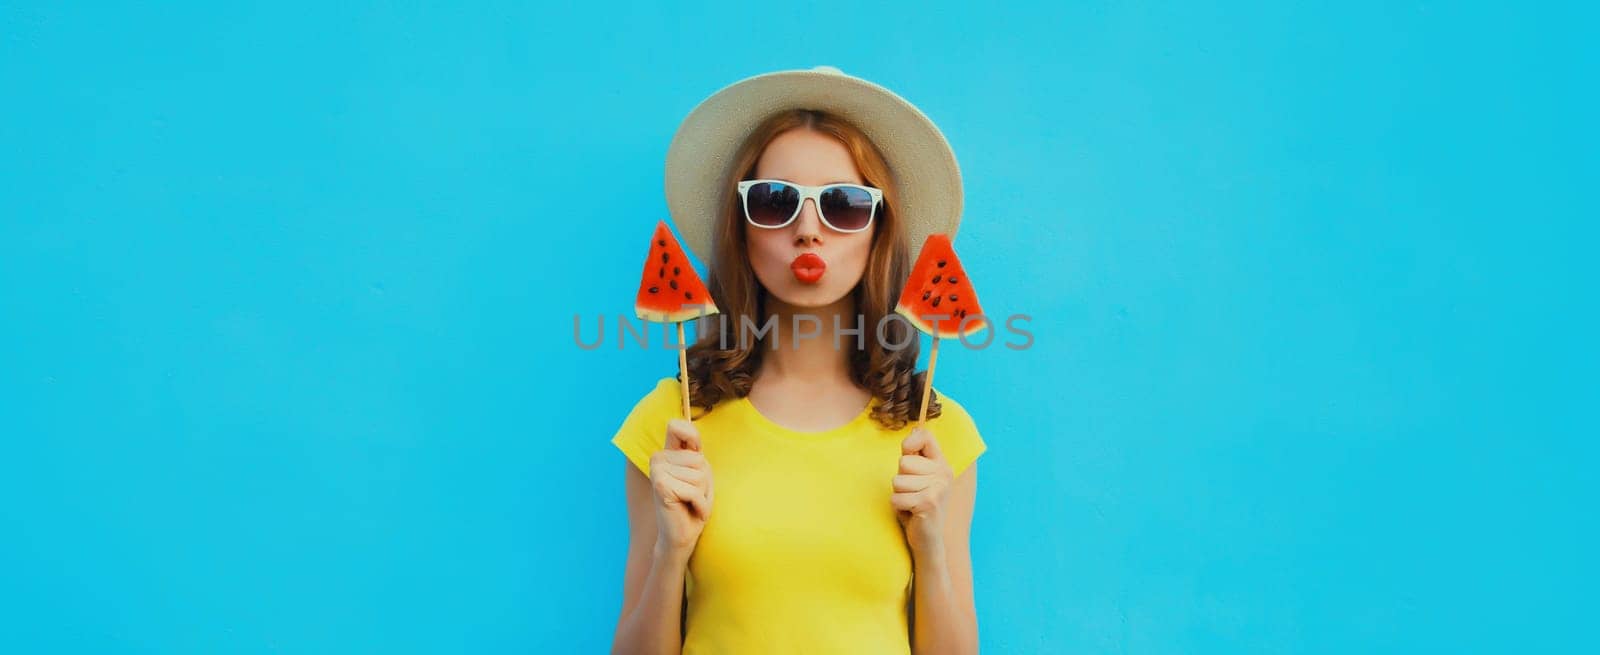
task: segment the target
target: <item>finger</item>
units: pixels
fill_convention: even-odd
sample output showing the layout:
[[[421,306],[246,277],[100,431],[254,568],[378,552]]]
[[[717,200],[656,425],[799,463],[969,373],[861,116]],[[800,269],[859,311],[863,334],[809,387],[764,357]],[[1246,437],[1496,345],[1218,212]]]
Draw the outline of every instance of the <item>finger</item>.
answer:
[[[692,485],[699,486],[706,482],[709,478],[709,474],[706,471],[686,466],[670,463],[663,463],[660,466],[664,474],[669,475]]]
[[[896,493],[891,496],[891,504],[896,510],[905,511],[913,511],[921,506],[925,496],[925,492],[910,492]]]
[[[682,505],[694,516],[704,519],[709,515],[709,505],[701,488],[671,476],[664,476],[661,483],[667,490],[663,497],[663,502],[669,505]]]
[[[668,475],[664,473],[656,478],[654,484],[658,494],[665,504],[676,504],[687,503],[690,498],[698,493],[693,485],[672,475]]]
[[[700,436],[697,430],[690,421],[680,418],[670,419],[667,428],[667,437],[665,447],[671,450],[686,450],[699,451],[701,447]]]
[[[700,469],[709,469],[709,463],[702,453],[690,450],[664,450],[660,451],[661,458],[669,463]]]
[[[893,476],[893,490],[896,492],[915,492],[923,490],[927,488],[933,484],[935,480],[934,476],[920,475],[901,475]]]
[[[711,505],[709,495],[709,478],[703,481],[694,485],[694,491],[689,499],[696,515],[703,520],[708,518],[711,511]]]
[[[693,514],[701,520],[708,518],[710,511],[710,506],[703,492],[690,496],[687,501]]]
[[[940,464],[920,455],[901,455],[899,463],[899,473],[914,475],[936,475],[940,470]]]
[[[919,427],[912,430],[910,434],[902,441],[902,455],[909,455],[920,454],[924,447],[925,443],[928,439],[928,431],[924,428]]]
[[[923,429],[927,436],[925,442],[923,452],[923,456],[935,461],[942,461],[944,458],[937,437],[925,428]]]
[[[664,474],[684,481],[701,490],[705,500],[705,504],[709,506],[714,493],[712,472],[708,461],[699,452],[660,450],[655,454],[652,466],[660,466]],[[710,511],[705,508],[706,516]]]

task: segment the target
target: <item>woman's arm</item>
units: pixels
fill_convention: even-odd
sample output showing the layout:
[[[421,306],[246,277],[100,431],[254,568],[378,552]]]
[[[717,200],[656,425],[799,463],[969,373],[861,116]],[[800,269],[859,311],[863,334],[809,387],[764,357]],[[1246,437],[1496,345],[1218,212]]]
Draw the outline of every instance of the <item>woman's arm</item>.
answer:
[[[626,465],[625,482],[630,528],[630,548],[625,574],[622,612],[613,642],[613,653],[654,655],[680,652],[685,625],[684,585],[688,562],[713,507],[714,487],[710,465],[702,453],[699,431],[690,421],[676,417],[667,422],[665,445],[650,456],[648,467],[635,467],[631,461]],[[648,479],[641,469],[649,470]]]
[[[626,463],[627,470],[625,483],[630,527],[630,544],[625,573],[622,611],[614,638],[612,652],[619,655],[676,654],[681,651],[685,572],[692,549],[671,546],[659,540],[656,514],[651,483],[638,468]]]
[[[978,653],[977,625],[969,544],[971,519],[974,511],[977,482],[977,465],[975,461],[951,484],[946,502],[940,538],[913,548],[914,574],[912,612],[913,651],[917,655],[950,655]]]

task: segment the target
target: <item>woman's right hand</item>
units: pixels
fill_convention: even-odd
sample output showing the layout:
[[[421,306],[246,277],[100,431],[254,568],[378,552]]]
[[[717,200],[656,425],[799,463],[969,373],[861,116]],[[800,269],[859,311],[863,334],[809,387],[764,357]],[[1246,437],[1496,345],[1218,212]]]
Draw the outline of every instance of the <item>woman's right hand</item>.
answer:
[[[658,532],[658,547],[664,547],[676,552],[692,551],[710,514],[714,492],[711,468],[701,449],[699,432],[690,421],[679,418],[668,421],[665,447],[651,455],[650,476],[655,497]]]

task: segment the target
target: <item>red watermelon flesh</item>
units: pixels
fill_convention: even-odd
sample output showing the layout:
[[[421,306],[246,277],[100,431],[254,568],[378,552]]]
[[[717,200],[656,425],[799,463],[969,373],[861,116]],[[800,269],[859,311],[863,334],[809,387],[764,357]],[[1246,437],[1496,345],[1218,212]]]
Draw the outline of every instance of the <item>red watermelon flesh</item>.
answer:
[[[936,233],[927,237],[896,306],[896,311],[924,333],[940,338],[951,338],[970,335],[983,329],[987,324],[974,288],[953,249],[948,234]],[[931,318],[937,315],[943,318]]]
[[[681,246],[664,221],[658,221],[652,239],[642,275],[636,302],[636,314],[641,318],[656,322],[682,322],[702,315],[715,314],[719,311],[702,281],[691,265]]]

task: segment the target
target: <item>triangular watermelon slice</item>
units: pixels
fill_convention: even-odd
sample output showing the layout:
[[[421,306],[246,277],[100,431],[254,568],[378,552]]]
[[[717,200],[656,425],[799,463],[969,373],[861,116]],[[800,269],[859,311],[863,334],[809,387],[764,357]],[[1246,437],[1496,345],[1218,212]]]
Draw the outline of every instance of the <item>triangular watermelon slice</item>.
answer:
[[[911,322],[913,326],[925,333],[938,338],[952,338],[970,335],[982,330],[987,324],[973,286],[954,251],[949,236],[943,233],[928,235],[896,306],[896,312]],[[965,332],[961,331],[962,320],[970,316],[975,317],[965,321]],[[936,315],[944,316],[937,319],[931,317]]]
[[[663,221],[658,221],[651,242],[636,301],[636,313],[638,317],[655,322],[680,322],[703,315],[715,314],[719,311],[702,281],[691,265],[680,244]]]

